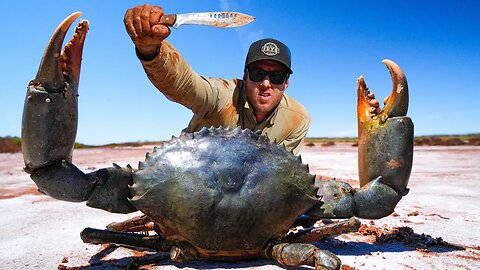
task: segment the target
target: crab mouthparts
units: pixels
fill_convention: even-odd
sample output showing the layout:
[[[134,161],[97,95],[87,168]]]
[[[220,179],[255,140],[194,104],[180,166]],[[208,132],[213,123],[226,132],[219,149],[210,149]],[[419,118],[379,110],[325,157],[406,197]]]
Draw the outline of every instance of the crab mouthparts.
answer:
[[[393,84],[393,88],[391,93],[388,97],[384,99],[384,108],[380,109],[379,101],[375,98],[375,94],[369,90],[362,75],[358,80],[357,85],[358,89],[357,93],[358,99],[358,106],[357,108],[358,120],[362,122],[379,119],[383,122],[389,118],[401,116],[406,116],[408,109],[408,86],[406,78],[402,70],[397,64],[390,60],[385,59],[381,62],[386,65],[390,72]]]
[[[67,17],[57,28],[53,34],[48,44],[41,61],[36,77],[31,81],[31,85],[43,89],[48,92],[63,92],[66,83],[72,85],[75,90],[78,88],[83,48],[86,35],[89,29],[89,23],[85,20],[80,21],[77,26],[74,34],[62,51],[62,47],[67,31],[75,20],[83,14],[80,12],[76,12]]]

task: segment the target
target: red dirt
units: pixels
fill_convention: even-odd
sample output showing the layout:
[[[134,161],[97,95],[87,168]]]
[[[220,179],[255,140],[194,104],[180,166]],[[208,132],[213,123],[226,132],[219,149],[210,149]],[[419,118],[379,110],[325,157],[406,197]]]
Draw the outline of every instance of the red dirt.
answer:
[[[44,195],[38,191],[37,187],[33,184],[34,185],[18,188],[8,189],[4,188],[0,188],[0,200],[14,198],[27,195]]]

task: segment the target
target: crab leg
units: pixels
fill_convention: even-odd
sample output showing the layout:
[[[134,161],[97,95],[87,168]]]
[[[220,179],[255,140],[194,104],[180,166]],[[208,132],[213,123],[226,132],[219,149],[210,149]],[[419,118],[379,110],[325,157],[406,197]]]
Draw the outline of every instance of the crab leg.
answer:
[[[107,230],[102,230],[90,228],[85,228],[81,233],[81,238],[84,243],[97,244],[104,244],[106,243],[115,244],[132,247],[148,248],[163,252],[170,252],[170,258],[174,261],[179,262],[183,262],[198,259],[199,255],[196,249],[187,242],[177,241],[172,241],[164,238],[158,235],[152,236],[147,236],[129,232],[119,232]]]
[[[50,39],[42,59],[37,75],[28,85],[24,108],[22,123],[22,148],[26,172],[31,174],[31,177],[41,192],[57,199],[76,202],[87,201],[89,206],[104,209],[108,211],[125,213],[137,210],[127,201],[130,194],[128,186],[131,182],[132,169],[128,167],[123,169],[118,166],[99,170],[86,175],[71,163],[76,134],[78,118],[78,89],[82,56],[84,43],[88,29],[88,21],[83,20],[79,22],[71,39],[62,50],[62,45],[67,32],[74,21],[82,15],[79,11],[67,17],[57,28]]]
[[[98,244],[102,244],[109,243],[116,244],[133,247],[149,248],[154,249],[165,252],[170,251],[173,246],[174,246],[174,242],[164,239],[160,236],[147,236],[139,234],[126,232],[119,232],[106,230],[102,230],[90,228],[85,228],[80,235],[84,243]]]
[[[299,266],[303,265],[314,266],[316,270],[333,270],[340,269],[341,265],[340,259],[332,253],[326,250],[319,249],[312,244],[300,243],[284,243],[280,244],[274,245],[268,255],[284,266]]]
[[[328,237],[331,237],[345,233],[356,232],[359,230],[361,223],[357,218],[353,217],[352,218],[329,224],[323,226],[305,230],[298,233],[292,234],[287,235],[285,242],[292,243],[298,243],[317,242],[322,240]]]
[[[413,121],[406,115],[408,107],[408,86],[404,73],[397,64],[390,60],[382,60],[390,71],[393,83],[393,89],[391,95],[385,99],[385,107],[381,110],[374,94],[370,92],[362,76],[358,80],[358,105],[357,109],[358,119],[358,145],[360,189],[355,189],[346,183],[334,180],[317,182],[319,189],[319,194],[323,196],[322,202],[313,208],[308,214],[318,218],[326,217],[345,218],[354,216],[374,219],[383,217],[392,213],[395,207],[402,197],[408,193],[407,186],[413,162]]]
[[[111,223],[106,226],[108,230],[120,232],[138,232],[142,231],[145,232],[152,231],[154,230],[154,226],[152,220],[149,219],[146,215],[142,215],[142,216],[133,217],[133,218],[120,222],[115,222]]]

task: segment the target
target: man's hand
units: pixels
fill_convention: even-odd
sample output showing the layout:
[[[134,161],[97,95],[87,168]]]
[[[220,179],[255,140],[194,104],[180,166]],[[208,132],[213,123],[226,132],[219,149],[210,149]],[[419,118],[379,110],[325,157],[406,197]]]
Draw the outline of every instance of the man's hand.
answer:
[[[166,26],[159,23],[160,19],[164,14],[163,9],[159,6],[153,6],[149,4],[145,4],[144,6],[137,6],[126,11],[124,18],[124,22],[126,30],[136,47],[141,58],[148,59],[154,58],[158,52],[162,41],[170,35],[170,29]]]

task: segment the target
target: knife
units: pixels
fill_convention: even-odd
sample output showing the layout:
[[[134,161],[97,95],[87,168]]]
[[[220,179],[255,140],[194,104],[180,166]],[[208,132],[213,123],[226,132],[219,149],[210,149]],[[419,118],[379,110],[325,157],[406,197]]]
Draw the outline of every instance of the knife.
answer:
[[[248,15],[236,12],[203,12],[201,13],[193,13],[179,14],[163,15],[160,19],[159,23],[167,26],[171,26],[176,29],[181,25],[187,24],[194,25],[201,25],[224,28],[231,27],[236,27],[245,25],[255,20],[255,17]]]

